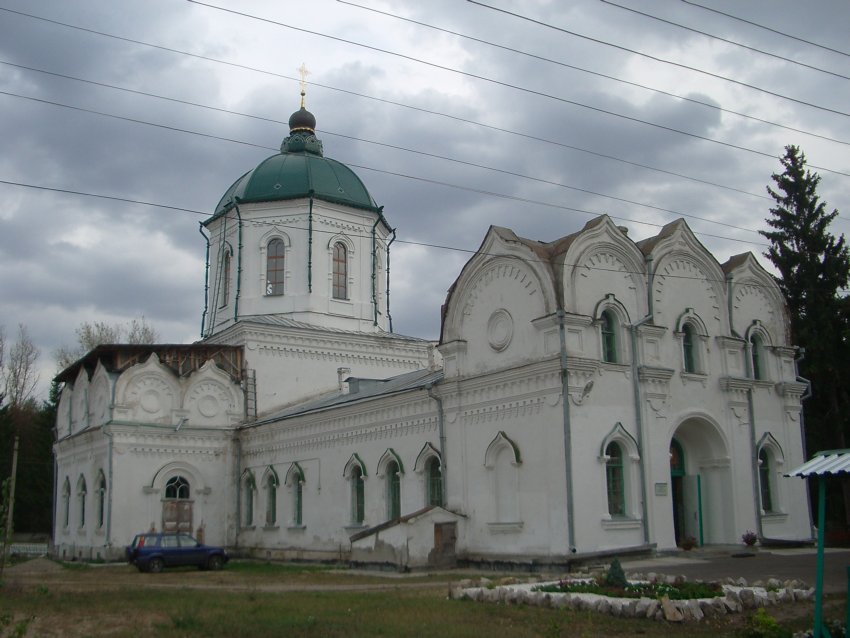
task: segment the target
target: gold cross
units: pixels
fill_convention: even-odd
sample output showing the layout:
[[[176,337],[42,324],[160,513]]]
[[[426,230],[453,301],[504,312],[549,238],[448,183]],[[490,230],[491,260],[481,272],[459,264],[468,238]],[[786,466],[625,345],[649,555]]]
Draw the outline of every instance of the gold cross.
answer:
[[[295,70],[298,70],[300,76],[301,98],[301,108],[305,107],[304,100],[306,93],[306,78],[310,73],[306,67],[305,63],[302,62],[302,66]]]

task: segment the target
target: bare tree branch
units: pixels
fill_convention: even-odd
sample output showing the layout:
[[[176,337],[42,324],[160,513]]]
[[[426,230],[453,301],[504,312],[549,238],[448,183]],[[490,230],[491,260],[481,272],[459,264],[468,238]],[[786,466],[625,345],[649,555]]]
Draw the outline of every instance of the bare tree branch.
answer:
[[[39,376],[36,370],[36,364],[40,353],[34,344],[24,324],[19,324],[18,339],[9,350],[8,361],[5,366],[5,394],[11,406],[21,406],[31,398],[38,382]]]

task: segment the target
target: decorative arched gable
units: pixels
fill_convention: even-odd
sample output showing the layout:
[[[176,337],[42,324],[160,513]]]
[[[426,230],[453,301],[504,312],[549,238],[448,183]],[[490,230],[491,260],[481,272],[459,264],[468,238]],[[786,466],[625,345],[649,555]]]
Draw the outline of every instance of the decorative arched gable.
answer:
[[[512,465],[520,465],[522,462],[520,450],[517,444],[502,431],[499,431],[487,448],[485,453],[484,466],[490,468],[494,467],[496,457],[503,448],[508,448],[511,454],[511,461]]]
[[[365,464],[357,453],[353,453],[343,468],[343,476],[346,478],[350,477],[351,471],[355,465],[359,467],[364,479],[368,476],[367,469]]]
[[[74,393],[72,384],[66,383],[62,389],[57,410],[57,437],[60,439],[71,434],[71,416],[72,404]]]
[[[740,336],[753,321],[759,320],[774,337],[776,345],[787,345],[790,333],[790,321],[785,300],[775,280],[760,264],[752,253],[745,253],[733,257],[723,264],[723,269],[731,280],[732,329]]]
[[[295,483],[305,483],[305,475],[302,468],[298,462],[293,462],[290,466],[286,474],[285,481],[286,485],[291,485]]]
[[[617,422],[610,432],[606,436],[601,443],[599,457],[600,461],[605,462],[609,459],[606,454],[606,450],[611,443],[617,443],[622,446],[629,458],[634,461],[638,461],[640,457],[637,442],[634,437],[630,434],[620,422]]]
[[[394,461],[396,463],[399,470],[399,474],[404,474],[405,472],[403,463],[400,457],[393,448],[388,448],[382,455],[377,464],[377,477],[383,477],[386,473],[386,469],[389,463]]]
[[[564,307],[567,312],[588,316],[599,298],[601,293],[614,295],[621,301],[627,315],[637,318],[646,316],[646,283],[644,257],[635,244],[606,214],[590,222],[566,244],[566,249],[555,258],[556,272],[560,272],[559,285],[563,288]]]
[[[423,446],[416,458],[414,466],[414,472],[419,473],[424,472],[428,461],[432,458],[436,458],[442,467],[442,460],[440,452],[429,442],[426,442]]]
[[[145,487],[146,491],[162,494],[164,493],[166,483],[171,479],[178,476],[184,477],[190,483],[191,493],[196,494],[208,494],[212,491],[204,475],[197,467],[184,461],[173,461],[162,466],[156,471],[152,477],[151,482]]]
[[[458,278],[450,288],[444,308],[440,344],[466,339],[464,320],[469,314],[483,288],[495,280],[514,281],[525,292],[526,301],[534,301],[537,318],[556,312],[557,304],[551,271],[542,252],[535,252],[526,240],[521,239],[508,229],[491,226],[476,254],[465,264]]]
[[[744,333],[744,337],[748,342],[753,335],[757,335],[762,341],[765,346],[772,346],[773,344],[770,332],[766,328],[760,320],[755,320],[747,327]]]
[[[73,385],[74,390],[71,405],[71,424],[70,431],[74,433],[82,431],[89,427],[89,412],[88,408],[90,387],[90,382],[85,367],[81,367]]]
[[[265,469],[262,476],[262,485],[264,486],[268,485],[270,479],[272,481],[274,486],[276,487],[280,486],[280,481],[277,473],[273,466],[269,465]]]
[[[111,409],[113,401],[112,390],[113,390],[114,380],[103,365],[101,361],[98,362],[89,387],[89,423],[95,427],[103,425],[111,419]]]
[[[674,322],[684,306],[692,308],[704,321],[710,334],[725,335],[729,333],[724,272],[715,258],[697,239],[686,223],[680,219],[666,225],[657,237],[640,242],[640,246],[653,261],[653,286],[651,291],[655,324],[668,325]]]
[[[116,395],[115,418],[143,423],[173,424],[172,411],[180,405],[181,393],[179,383],[173,371],[159,362],[158,356],[154,353],[143,363],[133,366],[121,374],[116,384]]]
[[[785,458],[784,453],[781,446],[772,433],[766,431],[759,440],[756,448],[759,452],[764,448],[769,449],[772,455],[774,461],[778,467],[784,466]]]
[[[197,371],[190,376],[181,407],[186,414],[190,425],[200,425],[204,426],[217,425],[225,426],[238,423],[242,417],[242,390],[229,376],[210,359]]]

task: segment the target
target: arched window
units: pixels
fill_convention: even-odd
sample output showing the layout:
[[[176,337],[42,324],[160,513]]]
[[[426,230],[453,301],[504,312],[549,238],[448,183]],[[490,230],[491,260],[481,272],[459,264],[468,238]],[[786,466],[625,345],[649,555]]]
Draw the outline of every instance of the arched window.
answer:
[[[85,478],[81,475],[78,481],[77,487],[77,491],[79,506],[79,527],[81,528],[85,527],[86,519],[86,502],[87,488]]]
[[[622,449],[619,444],[612,442],[607,447],[605,451],[606,461],[606,472],[607,490],[608,512],[613,517],[624,517],[626,512],[625,503],[625,488],[623,458],[623,454]]]
[[[347,278],[347,250],[345,246],[342,242],[336,242],[333,247],[333,298],[343,300],[348,299]]]
[[[303,471],[298,463],[293,463],[286,477],[286,482],[289,491],[290,509],[290,524],[294,526],[303,526],[303,488],[305,480]]]
[[[69,479],[66,477],[64,482],[62,491],[63,509],[63,527],[68,528],[70,521],[70,509],[71,491]]]
[[[167,481],[165,487],[165,499],[179,499],[184,500],[190,498],[190,484],[183,476],[174,476]]]
[[[267,476],[265,481],[266,495],[266,501],[265,524],[270,527],[276,525],[277,517],[277,494],[278,480],[274,473],[270,471]]]
[[[274,238],[267,244],[267,262],[266,266],[267,276],[266,295],[284,295],[285,263],[285,245],[282,239],[278,238]]]
[[[400,472],[398,464],[394,461],[390,461],[386,466],[387,486],[387,516],[390,521],[401,517],[400,482]]]
[[[358,465],[354,465],[351,470],[350,476],[351,486],[351,520],[353,524],[362,525],[365,519],[365,497],[364,480],[362,468]]]
[[[105,511],[106,481],[102,471],[101,471],[98,476],[96,488],[97,502],[97,524],[98,528],[102,528],[105,520]]]
[[[761,508],[766,514],[774,511],[771,480],[772,467],[771,456],[768,451],[763,447],[759,452],[758,458],[759,464],[759,481],[761,501]]]
[[[753,333],[750,338],[750,352],[752,368],[752,379],[761,380],[765,379],[764,360],[764,354],[763,341],[760,335]]]
[[[602,357],[604,362],[616,363],[618,361],[617,352],[617,334],[616,336],[617,323],[616,319],[611,311],[606,310],[601,313],[600,319],[601,323],[602,351]]]
[[[256,483],[252,473],[249,471],[243,475],[242,487],[243,491],[243,527],[250,527],[254,525],[254,501],[256,489]]]
[[[443,485],[442,472],[439,459],[433,456],[426,464],[426,505],[443,506]]]
[[[697,359],[694,327],[689,323],[685,323],[682,327],[682,341],[683,355],[684,371],[688,373],[697,373]]]
[[[221,269],[220,305],[221,308],[225,306],[229,303],[231,268],[231,253],[229,249],[225,249],[223,253]]]

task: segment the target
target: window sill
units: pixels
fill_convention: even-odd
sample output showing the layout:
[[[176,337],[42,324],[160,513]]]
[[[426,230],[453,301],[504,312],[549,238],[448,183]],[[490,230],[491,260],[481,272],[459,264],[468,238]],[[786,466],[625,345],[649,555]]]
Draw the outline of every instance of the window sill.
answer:
[[[296,532],[302,532],[306,530],[306,526],[302,524],[298,525],[291,525],[287,527],[288,532],[289,531]]]
[[[784,522],[788,518],[788,514],[786,512],[778,511],[772,511],[770,512],[762,512],[761,514],[763,522],[774,523],[779,523]]]
[[[246,526],[242,526],[241,529],[243,531],[252,531],[256,529],[256,526],[252,525],[248,525]]]
[[[489,531],[493,534],[509,534],[518,533],[522,531],[524,524],[521,520],[514,522],[488,522],[487,524]]]
[[[262,527],[263,531],[271,531],[278,530],[280,526],[276,525],[266,525]]]
[[[350,523],[344,527],[345,530],[354,532],[364,530],[368,526],[363,523]]]
[[[622,517],[613,517],[602,519],[601,523],[604,530],[621,530],[636,529],[640,528],[642,523],[641,519],[637,519]]]

